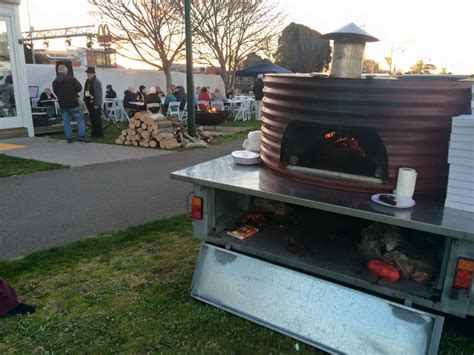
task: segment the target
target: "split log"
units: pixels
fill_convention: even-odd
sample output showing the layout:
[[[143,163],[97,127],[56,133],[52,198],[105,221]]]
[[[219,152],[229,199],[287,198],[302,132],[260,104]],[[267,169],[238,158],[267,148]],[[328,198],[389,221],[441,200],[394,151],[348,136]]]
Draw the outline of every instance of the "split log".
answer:
[[[142,129],[145,130],[148,128],[147,124],[146,123],[142,123],[141,126]]]
[[[158,133],[174,133],[174,132],[173,128],[169,127],[170,128],[158,128]]]
[[[118,138],[115,140],[115,142],[116,144],[123,145],[123,142],[125,141],[123,141]]]
[[[150,134],[151,133],[147,130],[144,130],[140,132],[140,136],[143,138],[149,138]]]
[[[170,138],[172,139],[165,139],[160,141],[160,147],[164,149],[173,149],[179,147],[180,145],[175,138]]]
[[[186,150],[187,149],[198,148],[204,148],[208,147],[207,143],[203,142],[193,142],[185,145]]]
[[[127,139],[124,143],[124,145],[130,146],[131,144],[132,143],[128,140]]]
[[[199,131],[198,134],[203,137],[208,138],[212,138],[212,134],[211,136],[210,132],[204,131]]]
[[[151,114],[150,116],[153,120],[154,121],[156,122],[166,120],[166,116],[160,113],[155,113],[157,114]]]
[[[134,129],[135,127],[134,123],[132,122],[130,122],[128,126],[130,129]]]
[[[158,142],[155,140],[150,140],[149,145],[151,148],[156,148],[158,146]]]
[[[158,126],[159,129],[166,128],[171,128],[173,126],[173,122],[169,121],[159,121],[161,122],[157,122]]]
[[[161,133],[157,134],[155,138],[159,141],[163,140],[167,140],[174,139],[175,137],[173,133],[163,132],[165,133]]]
[[[121,133],[124,137],[127,133],[127,130],[122,130]]]
[[[133,141],[130,143],[134,146],[138,146],[138,141]]]

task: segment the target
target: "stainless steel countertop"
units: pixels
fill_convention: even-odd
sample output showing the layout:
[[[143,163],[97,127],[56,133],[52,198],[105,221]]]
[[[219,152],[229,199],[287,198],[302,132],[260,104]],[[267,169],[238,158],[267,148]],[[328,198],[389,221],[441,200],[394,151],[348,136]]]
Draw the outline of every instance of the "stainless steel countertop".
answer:
[[[474,241],[474,213],[444,207],[442,202],[434,202],[427,199],[417,199],[415,207],[408,209],[396,209],[382,206],[372,202],[369,194],[365,194],[322,188],[294,181],[279,175],[260,165],[246,166],[234,164],[230,155],[229,155],[177,171],[172,173],[170,178],[192,183],[196,185],[205,186],[277,200],[284,202],[326,211],[399,226],[441,235]]]

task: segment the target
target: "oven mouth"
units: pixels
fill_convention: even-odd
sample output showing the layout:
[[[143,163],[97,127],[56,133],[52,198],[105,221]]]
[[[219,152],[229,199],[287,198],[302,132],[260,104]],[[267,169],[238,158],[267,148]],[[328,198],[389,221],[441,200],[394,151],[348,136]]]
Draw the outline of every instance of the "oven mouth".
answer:
[[[340,125],[331,125],[296,121],[289,124],[283,136],[280,160],[287,170],[303,175],[350,182],[372,184],[385,184],[388,179],[388,160],[385,146],[376,129]]]
[[[324,178],[328,178],[342,181],[363,183],[378,184],[382,185],[384,183],[383,179],[374,177],[369,177],[357,175],[325,170],[303,167],[295,165],[286,165],[286,168],[291,171],[292,171],[306,175]]]

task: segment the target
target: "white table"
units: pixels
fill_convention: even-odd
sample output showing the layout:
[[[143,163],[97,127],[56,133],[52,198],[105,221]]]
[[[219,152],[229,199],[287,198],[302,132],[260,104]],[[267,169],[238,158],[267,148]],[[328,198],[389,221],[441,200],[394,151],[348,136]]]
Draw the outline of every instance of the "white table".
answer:
[[[234,112],[236,112],[235,114],[234,121],[241,120],[245,121],[250,119],[251,117],[252,110],[252,106],[255,101],[255,99],[251,98],[237,98],[227,101],[231,104],[230,105],[229,109]]]

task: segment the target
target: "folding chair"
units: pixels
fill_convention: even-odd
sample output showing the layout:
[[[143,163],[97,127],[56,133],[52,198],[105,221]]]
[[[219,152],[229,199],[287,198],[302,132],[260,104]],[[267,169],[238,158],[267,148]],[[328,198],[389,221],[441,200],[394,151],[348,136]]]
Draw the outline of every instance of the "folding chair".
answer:
[[[179,118],[177,119],[180,119],[180,102],[170,102],[168,106],[168,110],[166,114],[167,117],[171,116],[175,116]]]
[[[180,115],[178,117],[180,121],[187,121],[187,103],[186,103],[184,108],[183,111],[180,111]]]

